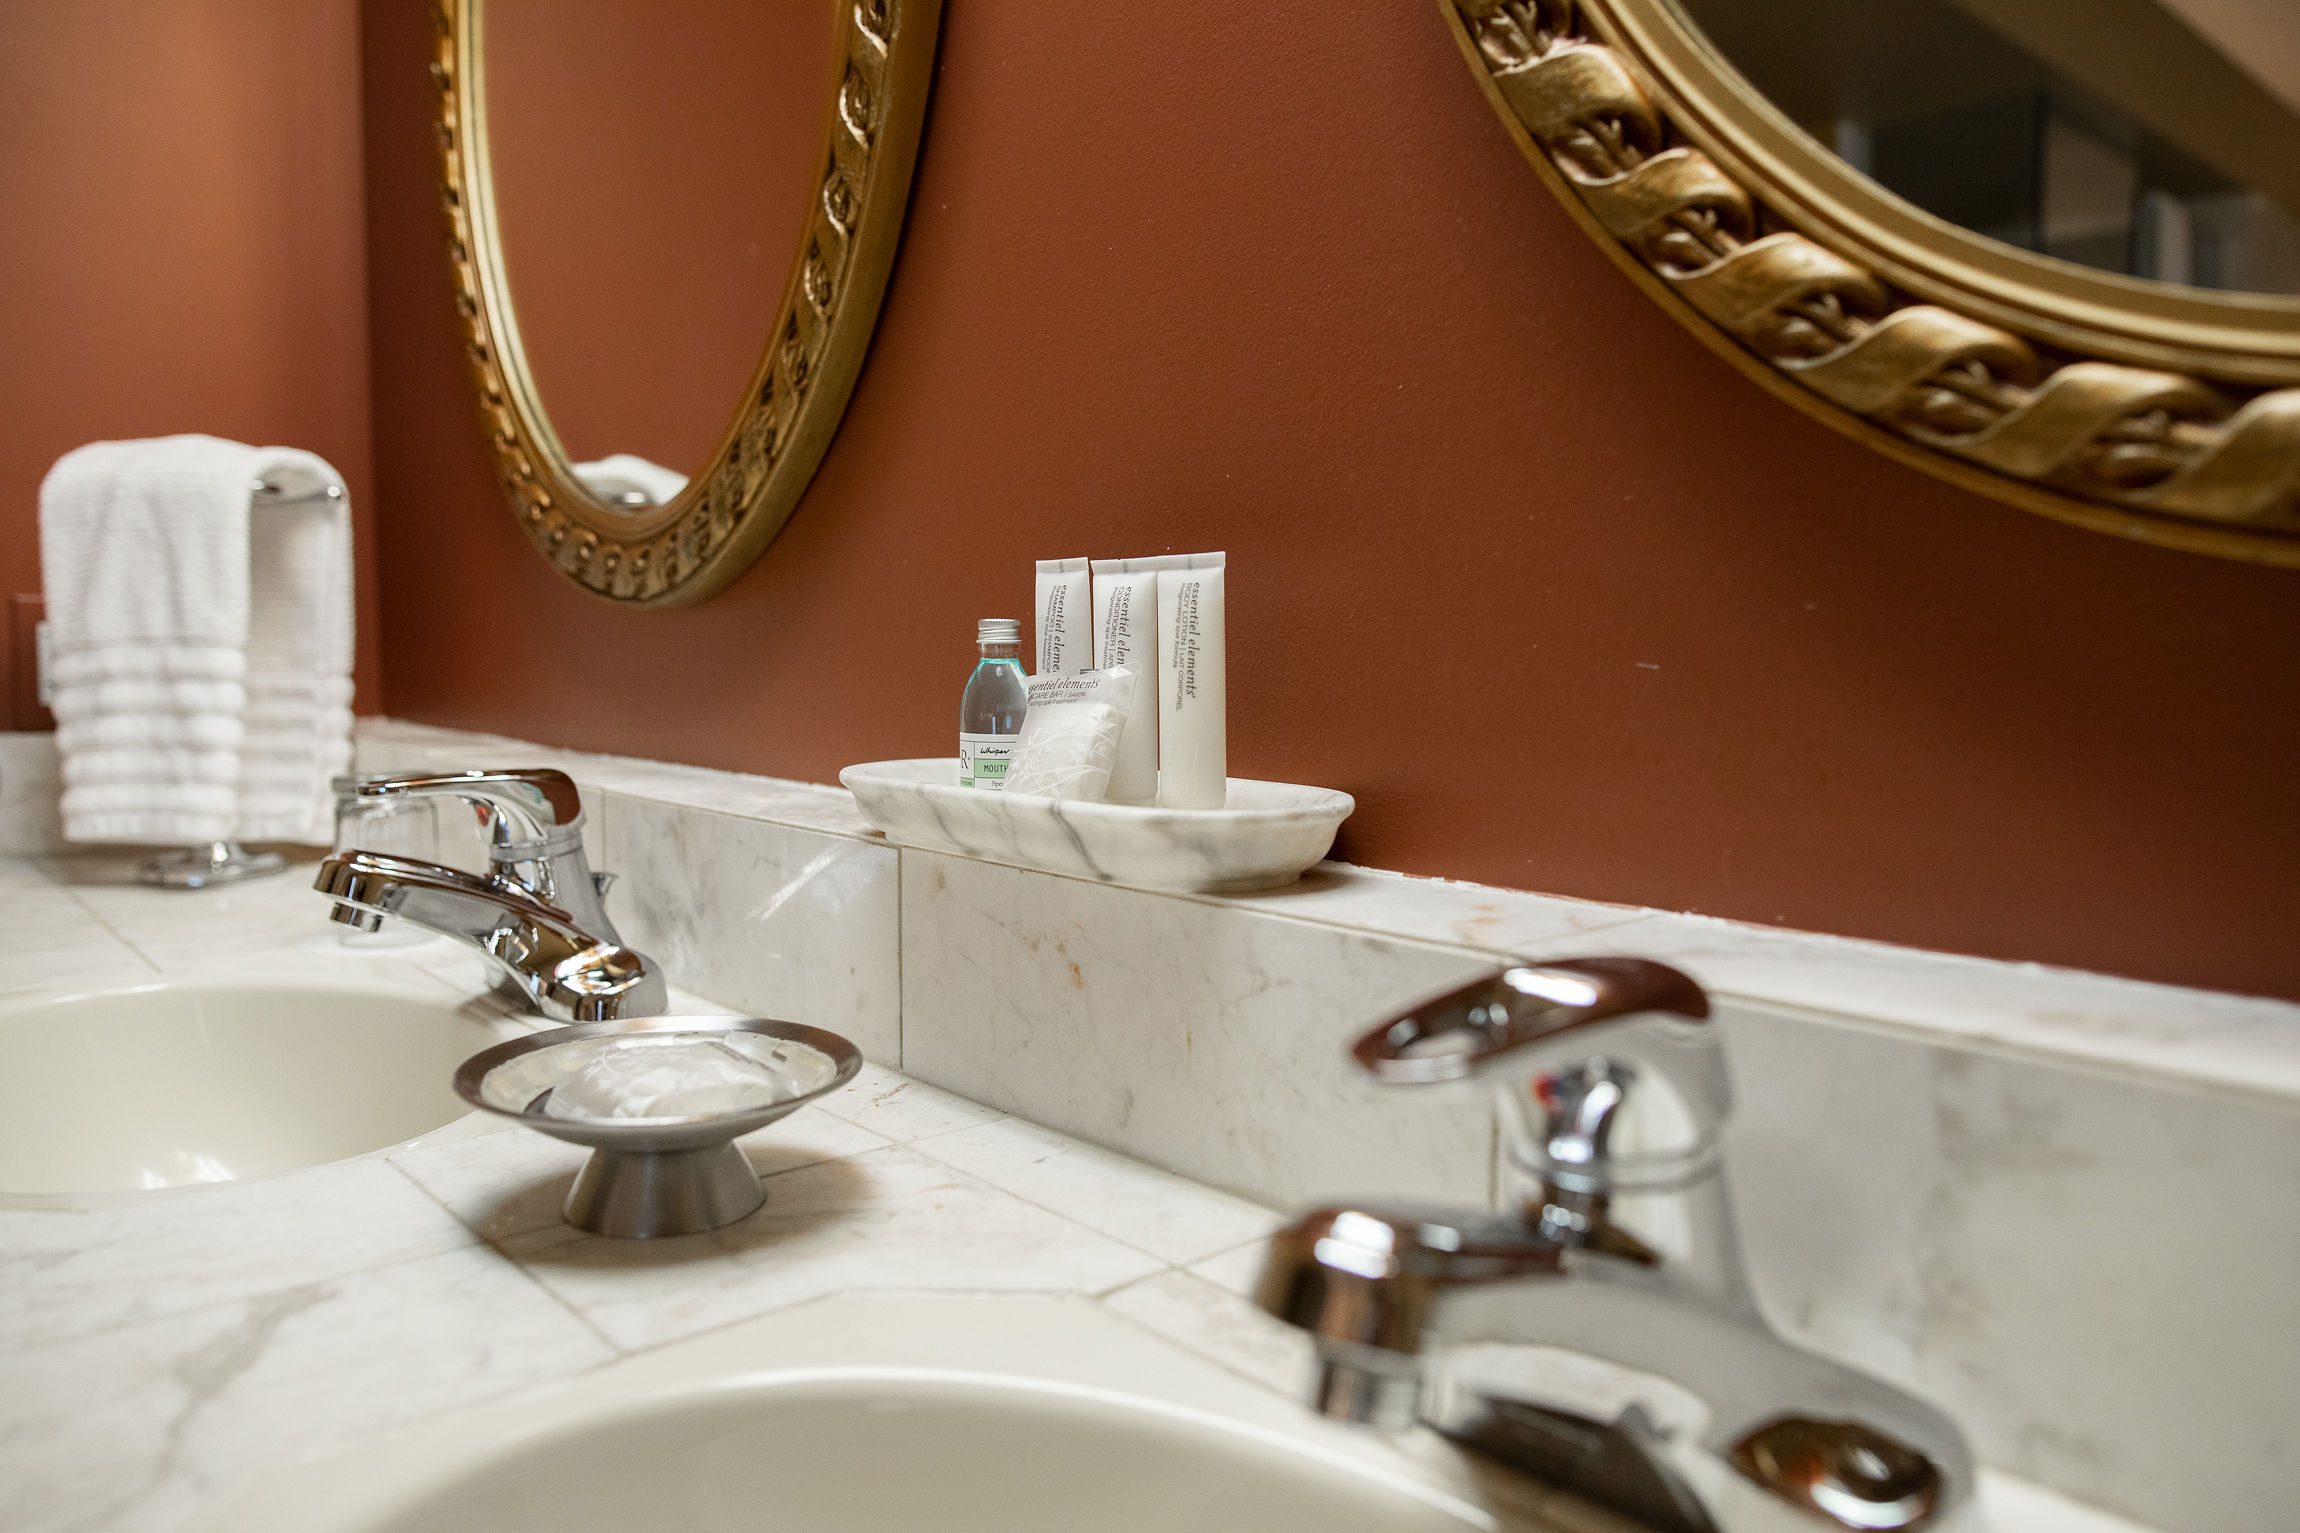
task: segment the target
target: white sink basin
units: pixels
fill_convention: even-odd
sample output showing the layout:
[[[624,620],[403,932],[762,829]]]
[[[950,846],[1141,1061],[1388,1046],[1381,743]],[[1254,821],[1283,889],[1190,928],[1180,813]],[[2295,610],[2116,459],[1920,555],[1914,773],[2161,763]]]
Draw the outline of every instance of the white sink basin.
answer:
[[[195,1526],[207,1533],[424,1533],[923,1533],[924,1529],[1014,1533],[1474,1533],[1541,1527],[1478,1466],[1434,1441],[1415,1453],[1329,1422],[1140,1330],[1087,1300],[844,1294],[695,1338],[549,1388],[428,1422],[266,1475]]]
[[[510,1028],[416,993],[319,985],[156,982],[145,985],[0,1002],[0,1080],[7,1083],[6,1112],[0,1112],[0,1195],[86,1194],[153,1189],[254,1177],[337,1160],[419,1137],[467,1115],[448,1084],[458,1062],[508,1034]]]
[[[1468,1525],[1431,1499],[1267,1435],[1249,1433],[1201,1413],[1081,1388],[991,1377],[886,1369],[747,1383],[604,1416],[530,1441],[374,1522],[363,1533],[726,1533],[785,1527],[813,1533],[908,1533],[935,1527],[997,1529],[1001,1533],[1193,1533],[1315,1527],[1322,1533],[1463,1533]]]

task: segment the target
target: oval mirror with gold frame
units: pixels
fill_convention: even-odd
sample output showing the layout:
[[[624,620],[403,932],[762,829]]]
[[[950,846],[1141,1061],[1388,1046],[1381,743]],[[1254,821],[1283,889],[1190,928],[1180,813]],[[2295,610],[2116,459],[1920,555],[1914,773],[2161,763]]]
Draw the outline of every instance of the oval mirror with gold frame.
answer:
[[[1876,181],[1756,87],[1677,0],[1438,0],[1492,107],[1561,202],[1635,280],[1715,350],[1784,399],[1889,455],[2033,512],[2149,543],[2287,567],[2300,564],[2300,290],[2228,291],[2087,266],[2085,247],[2028,249],[1928,211]],[[2300,111],[2236,111],[2248,82],[2223,102],[2255,165],[2271,180],[2300,164]],[[2050,0],[2005,0],[1987,7],[1942,0],[2000,30],[2050,23]],[[1829,9],[1821,2],[1721,10],[1747,25],[1791,25]],[[2115,0],[2106,10],[2154,28],[2169,0]],[[2161,50],[2144,61],[2158,79],[2177,75]],[[1998,149],[1983,139],[1975,163],[1993,163]],[[1936,153],[1946,156],[1960,140],[1942,133]],[[1883,12],[1847,13],[1872,26]]]
[[[724,588],[757,558],[791,515],[831,441],[860,372],[896,253],[932,77],[941,0],[814,0],[753,15],[711,4],[600,0],[578,7],[524,0],[536,14],[513,28],[514,0],[434,0],[436,114],[454,290],[483,431],[518,525],[557,571],[598,597],[645,608],[697,602]],[[496,184],[513,162],[562,167],[562,207],[538,211],[534,190]],[[687,100],[708,75],[724,91],[782,92],[765,102]],[[491,144],[487,37],[499,51],[498,142]],[[656,393],[675,384],[710,399],[700,420],[682,396],[677,420]],[[790,202],[746,223],[745,214],[780,189]],[[531,335],[523,341],[515,289],[529,294]],[[663,465],[643,450],[650,438],[679,444],[655,455],[688,460]],[[679,152],[693,160],[658,178],[648,168]],[[729,144],[751,132],[757,166]],[[771,57],[725,58],[736,40]],[[584,29],[593,57],[577,56],[575,34]],[[540,327],[582,329],[581,344]],[[683,205],[662,188],[691,187]]]

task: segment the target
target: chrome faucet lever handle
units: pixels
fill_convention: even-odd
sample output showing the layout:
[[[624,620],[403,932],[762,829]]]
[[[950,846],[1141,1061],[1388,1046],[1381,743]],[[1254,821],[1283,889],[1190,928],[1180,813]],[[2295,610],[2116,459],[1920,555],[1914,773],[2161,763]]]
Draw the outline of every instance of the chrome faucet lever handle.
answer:
[[[587,925],[579,915],[500,876],[483,877],[454,868],[373,851],[348,850],[323,859],[313,886],[331,900],[331,920],[368,931],[390,916],[461,941],[495,961],[507,985],[540,1014],[567,1022],[663,1014],[669,1001],[663,975],[644,954],[624,946],[611,931]]]
[[[1511,967],[1423,1003],[1357,1039],[1352,1056],[1375,1080],[1399,1084],[1431,1084],[1499,1075],[1513,1165],[1562,1189],[1589,1192],[1681,1184],[1714,1168],[1717,1138],[1730,1111],[1730,1090],[1707,996],[1688,975],[1651,959],[1596,957]]]
[[[491,851],[498,861],[554,854],[579,845],[584,815],[577,786],[562,770],[538,768],[339,778],[333,784],[339,798],[350,800],[442,796],[461,797],[483,811]]]
[[[1359,1038],[1352,1051],[1357,1062],[1380,1082],[1422,1084],[1465,1079],[1531,1047],[1557,1044],[1583,1029],[1637,1015],[1662,1012],[1698,1022],[1709,1017],[1708,999],[1697,983],[1682,972],[1656,961],[1627,957],[1597,957],[1513,967],[1430,1000]]]

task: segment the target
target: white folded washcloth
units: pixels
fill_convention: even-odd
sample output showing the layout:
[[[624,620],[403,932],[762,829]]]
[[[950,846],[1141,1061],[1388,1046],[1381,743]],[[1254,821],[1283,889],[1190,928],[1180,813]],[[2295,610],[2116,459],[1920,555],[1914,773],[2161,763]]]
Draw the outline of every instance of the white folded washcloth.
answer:
[[[625,496],[635,493],[644,497],[650,506],[667,506],[687,487],[689,477],[638,455],[617,452],[596,460],[574,463],[572,472],[595,495],[610,505],[623,506]]]
[[[325,842],[331,835],[330,779],[350,765],[353,609],[348,501],[323,494],[343,481],[325,461],[309,453],[189,435],[147,440],[93,443],[63,456],[43,482],[40,500],[42,558],[68,840],[182,844],[235,839]],[[258,480],[279,493],[255,495]]]

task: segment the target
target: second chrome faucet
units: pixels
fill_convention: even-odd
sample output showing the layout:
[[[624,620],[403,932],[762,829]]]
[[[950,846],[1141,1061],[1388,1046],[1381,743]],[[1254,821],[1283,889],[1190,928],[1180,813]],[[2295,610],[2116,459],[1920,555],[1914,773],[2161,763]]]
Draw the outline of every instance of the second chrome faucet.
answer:
[[[401,919],[465,943],[492,960],[508,987],[538,1014],[568,1023],[663,1014],[669,1001],[663,975],[653,960],[623,944],[602,902],[612,875],[591,872],[583,843],[584,816],[576,784],[559,770],[538,769],[343,778],[335,784],[340,801],[381,800],[421,796],[452,796],[476,807],[488,841],[488,872],[482,876],[432,862],[358,849],[341,850],[322,861],[314,887],[332,900],[331,920],[372,931],[386,919]]]
[[[1722,1047],[1705,995],[1687,975],[1647,959],[1595,958],[1513,968],[1423,1004],[1358,1039],[1353,1057],[1376,1081],[1418,1086],[1489,1075],[1500,1087],[1508,1211],[1498,1214],[1357,1206],[1318,1209],[1274,1235],[1258,1295],[1262,1307],[1314,1336],[1322,1366],[1315,1405],[1329,1415],[1391,1429],[1420,1421],[1517,1469],[1595,1501],[1651,1533],[1973,1529],[1973,1461],[1959,1429],[1939,1411],[1884,1382],[1791,1345],[1766,1324],[1750,1291],[1727,1197],[1719,1140],[1731,1105]]]

